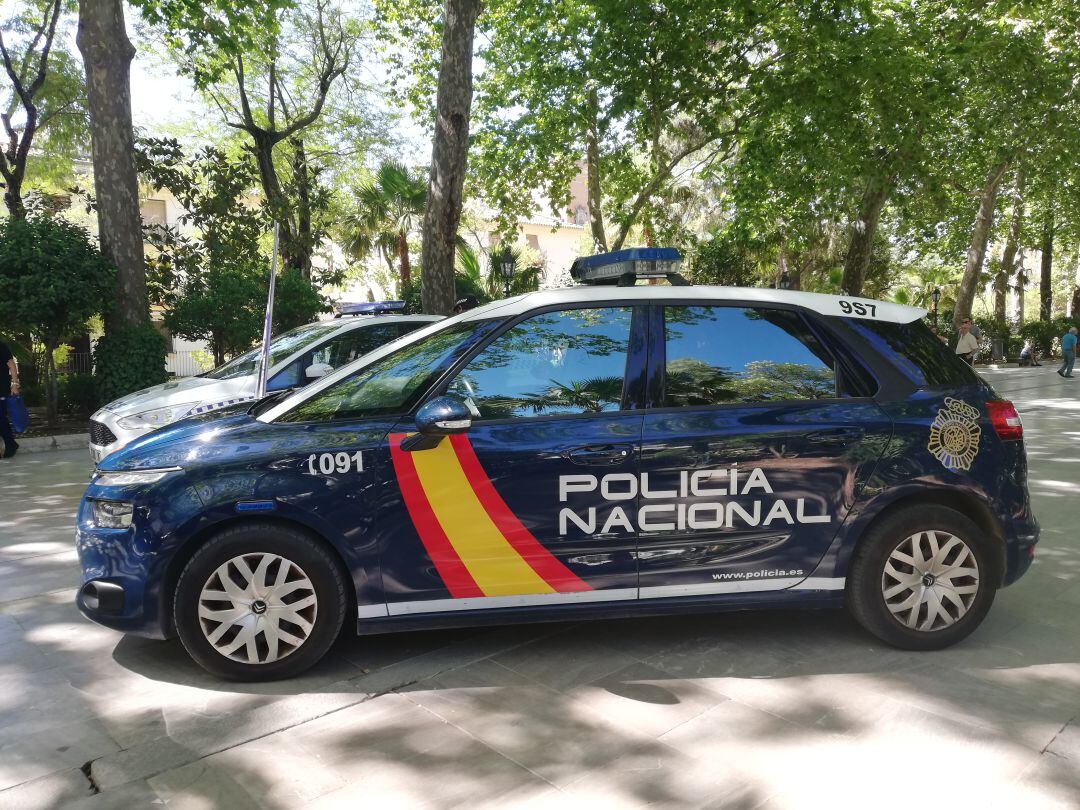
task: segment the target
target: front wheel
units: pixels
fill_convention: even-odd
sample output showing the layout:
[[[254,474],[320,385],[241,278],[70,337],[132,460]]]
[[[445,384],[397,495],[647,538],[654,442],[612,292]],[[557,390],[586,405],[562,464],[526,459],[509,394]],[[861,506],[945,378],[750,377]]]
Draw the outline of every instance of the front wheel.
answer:
[[[871,528],[856,552],[848,579],[846,595],[848,606],[857,621],[874,635],[893,646],[910,650],[929,650],[947,647],[966,637],[981,623],[992,603],[1002,575],[999,554],[995,553],[994,540],[963,514],[939,505],[923,505],[894,514]]]
[[[345,580],[325,547],[299,530],[270,523],[254,523],[225,529],[197,550],[180,575],[174,599],[174,618],[181,641],[192,658],[210,673],[229,680],[262,681],[293,677],[309,668],[322,658],[340,632],[346,608]]]

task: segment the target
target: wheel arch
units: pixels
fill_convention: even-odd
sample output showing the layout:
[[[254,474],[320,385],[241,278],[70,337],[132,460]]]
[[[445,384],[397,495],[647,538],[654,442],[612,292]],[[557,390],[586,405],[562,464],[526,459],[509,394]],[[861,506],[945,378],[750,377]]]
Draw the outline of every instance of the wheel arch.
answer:
[[[322,534],[303,522],[279,515],[261,514],[231,516],[202,527],[180,545],[171,556],[164,573],[160,597],[161,624],[166,636],[171,638],[176,632],[173,611],[173,595],[184,567],[200,548],[219,533],[243,525],[272,525],[293,529],[304,534],[324,548],[333,560],[345,582],[354,585],[346,588],[346,619],[356,614],[356,589],[352,574],[340,550]]]
[[[989,536],[994,539],[994,547],[998,553],[999,569],[1003,578],[1006,570],[1006,542],[1000,523],[987,503],[972,492],[954,489],[932,488],[910,491],[902,494],[868,514],[859,522],[854,541],[848,545],[850,550],[842,561],[842,569],[846,577],[854,558],[862,547],[864,539],[874,527],[895,514],[915,507],[927,505],[938,505],[954,510],[971,520]]]

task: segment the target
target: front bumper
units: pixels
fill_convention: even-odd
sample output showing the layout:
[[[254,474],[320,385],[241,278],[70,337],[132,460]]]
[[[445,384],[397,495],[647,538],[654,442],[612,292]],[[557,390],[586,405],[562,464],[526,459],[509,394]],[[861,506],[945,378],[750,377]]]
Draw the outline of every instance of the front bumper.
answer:
[[[119,450],[137,438],[151,431],[147,430],[132,430],[121,427],[119,423],[120,416],[105,409],[101,409],[92,415],[89,427],[90,437],[89,448],[92,459],[95,465],[109,455]]]
[[[75,541],[82,572],[82,581],[76,597],[77,607],[83,615],[95,622],[118,631],[159,639],[166,638],[171,633],[162,596],[165,571],[163,555],[133,527],[125,529],[108,529],[95,527],[90,520],[88,501],[84,500],[78,518]]]

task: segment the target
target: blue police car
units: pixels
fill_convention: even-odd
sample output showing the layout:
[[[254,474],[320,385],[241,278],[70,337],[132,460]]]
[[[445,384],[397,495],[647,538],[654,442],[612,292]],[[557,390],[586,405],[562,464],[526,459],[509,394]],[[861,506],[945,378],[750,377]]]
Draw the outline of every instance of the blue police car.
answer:
[[[362,634],[444,626],[769,607],[848,606],[860,624],[888,643],[908,649],[942,648],[967,636],[985,617],[998,588],[1015,581],[1030,565],[1039,531],[1029,503],[1021,422],[1014,408],[931,334],[919,309],[871,300],[781,290],[686,286],[675,272],[679,254],[668,249],[637,249],[578,261],[573,274],[583,285],[494,302],[403,336],[296,392],[187,419],[138,440],[100,462],[78,513],[77,544],[84,577],[77,604],[89,618],[121,631],[156,637],[178,636],[195,661],[221,677],[254,680],[292,676],[319,661],[346,622]],[[634,285],[648,276],[668,276],[672,284]]]

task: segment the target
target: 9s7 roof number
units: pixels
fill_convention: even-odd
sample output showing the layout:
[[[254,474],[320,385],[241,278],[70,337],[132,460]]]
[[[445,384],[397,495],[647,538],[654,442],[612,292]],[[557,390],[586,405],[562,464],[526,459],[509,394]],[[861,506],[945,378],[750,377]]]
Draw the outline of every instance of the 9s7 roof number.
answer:
[[[845,299],[840,299],[838,303],[842,312],[847,315],[854,315],[862,317],[876,317],[876,305],[872,303],[866,303],[859,301],[849,301]]]

